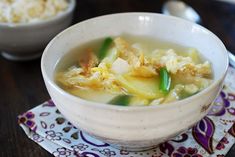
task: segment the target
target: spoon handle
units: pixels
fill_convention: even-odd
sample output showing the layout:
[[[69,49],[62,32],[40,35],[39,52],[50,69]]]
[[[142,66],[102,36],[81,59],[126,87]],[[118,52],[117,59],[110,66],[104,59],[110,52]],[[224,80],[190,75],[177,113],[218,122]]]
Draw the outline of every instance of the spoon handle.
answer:
[[[228,52],[229,58],[229,62],[234,68],[235,66],[235,56],[229,51]]]

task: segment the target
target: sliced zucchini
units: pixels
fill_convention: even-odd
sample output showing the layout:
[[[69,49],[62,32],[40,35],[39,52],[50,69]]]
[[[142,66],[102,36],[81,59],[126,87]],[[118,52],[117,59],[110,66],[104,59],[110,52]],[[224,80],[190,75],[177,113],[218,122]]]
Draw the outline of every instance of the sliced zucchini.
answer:
[[[150,78],[132,77],[133,76],[123,75],[119,75],[118,77],[117,75],[117,80],[120,85],[125,88],[128,92],[129,93],[145,98],[150,99],[154,99],[162,97],[164,94],[159,89],[159,78],[154,77]]]

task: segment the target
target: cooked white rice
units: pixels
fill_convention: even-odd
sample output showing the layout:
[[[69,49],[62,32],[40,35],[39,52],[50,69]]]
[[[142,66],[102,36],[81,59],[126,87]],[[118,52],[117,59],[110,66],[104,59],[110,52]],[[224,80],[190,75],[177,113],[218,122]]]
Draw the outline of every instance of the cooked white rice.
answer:
[[[68,1],[66,0],[0,0],[0,22],[5,23],[30,23],[40,21],[51,18],[64,11],[68,8]]]

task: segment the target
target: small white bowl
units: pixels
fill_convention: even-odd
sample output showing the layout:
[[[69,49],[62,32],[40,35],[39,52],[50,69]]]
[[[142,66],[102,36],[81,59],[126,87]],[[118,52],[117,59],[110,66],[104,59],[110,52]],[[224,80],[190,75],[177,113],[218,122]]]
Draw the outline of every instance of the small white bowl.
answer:
[[[31,60],[37,58],[41,56],[44,49],[51,39],[57,35],[60,32],[66,28],[70,25],[72,20],[73,14],[76,4],[76,0],[69,0],[69,6],[67,10],[49,19],[44,20],[32,23],[21,23],[17,24],[11,23],[0,23],[0,51],[2,56],[10,60],[20,61],[24,61]]]
[[[221,41],[211,32],[205,28],[196,24],[178,18],[152,13],[123,13],[98,17],[77,24],[64,31],[55,37],[48,45],[43,54],[41,62],[41,67],[44,80],[48,91],[52,99],[57,107],[66,118],[73,124],[95,137],[116,147],[133,151],[138,150],[145,150],[156,146],[160,143],[169,139],[186,130],[204,117],[210,109],[212,103],[221,89],[222,84],[228,67],[228,57],[226,49]],[[109,36],[117,36],[123,33],[128,33],[134,35],[143,35],[168,41],[191,47],[195,47],[202,53],[205,58],[211,62],[214,73],[214,82],[207,88],[197,94],[185,99],[167,104],[163,104],[158,106],[130,107],[116,106],[88,101],[72,95],[61,89],[54,81],[54,75],[56,63],[72,49],[87,42],[92,40]]]

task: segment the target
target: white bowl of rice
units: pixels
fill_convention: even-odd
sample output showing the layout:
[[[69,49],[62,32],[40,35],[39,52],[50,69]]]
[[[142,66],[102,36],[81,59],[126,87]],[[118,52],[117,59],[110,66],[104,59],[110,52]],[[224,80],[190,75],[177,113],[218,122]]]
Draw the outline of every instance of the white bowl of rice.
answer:
[[[37,58],[41,56],[43,50],[49,41],[57,34],[66,28],[70,25],[72,21],[73,13],[76,4],[76,0],[17,0],[1,0],[0,3],[0,51],[3,57],[10,60],[19,61],[24,61],[31,60]]]

